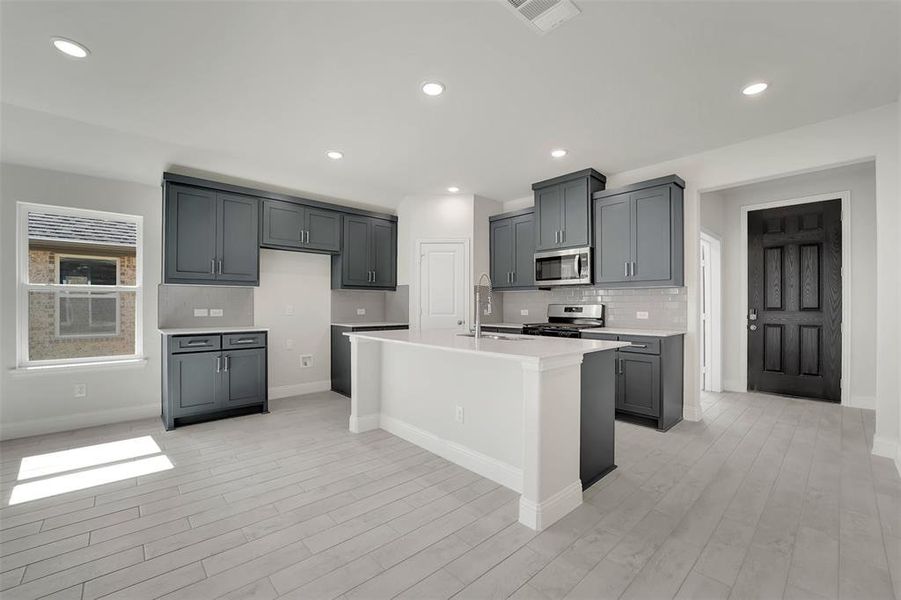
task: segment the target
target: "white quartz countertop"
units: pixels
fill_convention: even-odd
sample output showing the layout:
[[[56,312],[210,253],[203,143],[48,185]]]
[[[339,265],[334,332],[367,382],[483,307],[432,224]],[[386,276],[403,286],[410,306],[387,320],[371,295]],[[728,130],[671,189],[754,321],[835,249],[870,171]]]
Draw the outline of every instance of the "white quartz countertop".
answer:
[[[547,337],[511,335],[516,340],[499,340],[486,337],[480,339],[464,336],[453,330],[414,330],[405,330],[362,332],[349,332],[345,334],[351,337],[388,343],[409,345],[453,351],[517,359],[535,362],[551,358],[581,355],[593,352],[611,350],[628,345],[628,343],[596,340],[587,340]]]
[[[409,324],[405,322],[404,323],[398,322],[362,322],[350,323],[332,322],[331,326],[348,327],[386,327],[409,326]]]
[[[217,333],[265,332],[269,332],[269,328],[264,327],[246,326],[221,326],[219,327],[204,327],[182,328],[160,328],[159,331],[164,335],[201,335]]]
[[[683,335],[687,332],[681,330],[632,328],[606,327],[600,327],[598,328],[591,328],[580,330],[584,333],[600,333],[616,335],[642,336],[661,337],[667,337]]]
[[[510,323],[482,323],[482,327],[492,327],[510,329],[516,329],[521,330],[524,326],[524,324]]]

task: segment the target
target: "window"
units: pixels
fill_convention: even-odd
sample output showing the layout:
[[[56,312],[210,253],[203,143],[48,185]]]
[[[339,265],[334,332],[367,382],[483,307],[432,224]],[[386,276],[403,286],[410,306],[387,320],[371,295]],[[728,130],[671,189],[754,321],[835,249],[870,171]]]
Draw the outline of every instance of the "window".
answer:
[[[20,244],[19,251],[19,366],[34,366],[132,359],[139,357],[141,345],[141,217],[84,210],[19,203]]]

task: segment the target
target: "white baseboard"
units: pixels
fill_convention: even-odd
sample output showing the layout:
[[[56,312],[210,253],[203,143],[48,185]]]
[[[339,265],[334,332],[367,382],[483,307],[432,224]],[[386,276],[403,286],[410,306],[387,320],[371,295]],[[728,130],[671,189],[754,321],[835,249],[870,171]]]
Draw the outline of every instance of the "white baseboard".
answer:
[[[311,382],[284,386],[268,387],[269,400],[276,399],[331,390],[331,380],[322,380]]]
[[[884,436],[875,435],[873,441],[872,454],[890,459],[894,461],[897,470],[901,473],[901,444],[898,439],[888,438]]]
[[[506,463],[475,451],[392,417],[381,415],[379,422],[381,428],[450,461],[515,491],[521,493],[522,487],[522,470]],[[579,490],[581,502],[581,485]]]
[[[577,480],[560,491],[544,502],[536,503],[520,497],[519,508],[519,522],[532,529],[540,531],[546,528],[582,504],[582,490],[581,481]]]
[[[0,439],[5,440],[73,430],[153,417],[160,417],[162,406],[158,403],[137,406],[84,413],[77,413],[60,416],[17,422],[3,422],[0,426]]]
[[[353,433],[360,433],[377,429],[380,427],[380,414],[357,416],[351,414],[349,421],[349,430]]]
[[[875,410],[876,406],[876,396],[866,396],[852,395],[849,402],[846,406],[857,408]]]
[[[722,386],[724,391],[735,392],[746,392],[747,388],[745,383],[739,380],[733,379],[724,379],[722,382]]]

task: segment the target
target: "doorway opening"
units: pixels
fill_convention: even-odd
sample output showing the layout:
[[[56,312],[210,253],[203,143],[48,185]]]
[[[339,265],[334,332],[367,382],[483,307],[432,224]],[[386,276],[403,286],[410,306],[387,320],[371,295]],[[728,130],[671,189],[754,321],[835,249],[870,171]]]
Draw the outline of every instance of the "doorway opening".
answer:
[[[700,377],[702,391],[722,392],[722,373],[721,294],[722,279],[721,264],[722,243],[718,237],[702,231],[700,251],[701,314],[700,327]]]

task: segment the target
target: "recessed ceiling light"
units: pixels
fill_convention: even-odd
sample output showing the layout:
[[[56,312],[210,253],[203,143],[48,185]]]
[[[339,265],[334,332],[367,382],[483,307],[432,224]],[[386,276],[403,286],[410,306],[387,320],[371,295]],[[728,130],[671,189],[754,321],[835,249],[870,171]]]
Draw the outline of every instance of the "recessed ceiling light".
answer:
[[[88,56],[89,50],[83,45],[69,39],[58,37],[51,38],[51,43],[56,50],[68,56],[76,58],[84,58]]]
[[[561,158],[567,155],[567,150],[563,149],[555,149],[551,151],[551,156],[555,158]]]
[[[765,82],[756,82],[751,84],[750,84],[743,88],[742,93],[749,96],[760,94],[768,88],[768,84]]]
[[[447,188],[447,191],[451,193],[456,193],[460,191],[460,188],[456,186],[451,186]]]
[[[336,160],[342,159],[344,155],[342,152],[338,151],[328,151],[327,153],[327,157],[331,159]]]
[[[443,83],[435,81],[430,81],[422,84],[421,88],[424,93],[429,96],[437,96],[442,94],[445,90],[445,86]]]

